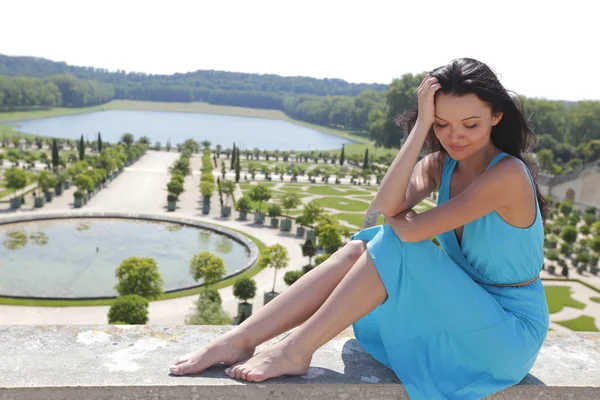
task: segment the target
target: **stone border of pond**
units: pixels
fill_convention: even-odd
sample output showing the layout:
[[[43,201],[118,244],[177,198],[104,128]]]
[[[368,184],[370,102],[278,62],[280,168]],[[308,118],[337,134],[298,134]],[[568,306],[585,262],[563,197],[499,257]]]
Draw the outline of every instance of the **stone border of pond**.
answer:
[[[232,278],[243,273],[253,266],[257,261],[260,255],[259,249],[254,242],[244,235],[225,227],[207,223],[191,218],[153,214],[137,213],[107,212],[68,211],[60,213],[27,215],[23,214],[14,217],[0,218],[0,226],[24,222],[31,222],[43,220],[75,219],[86,218],[109,219],[123,219],[172,223],[203,229],[227,236],[246,247],[249,253],[249,259],[244,267],[234,272],[223,277],[222,281]],[[77,301],[78,300],[107,300],[114,299],[118,296],[88,297],[47,297],[25,296],[16,296],[4,295],[0,293],[0,297],[17,299]],[[200,284],[176,289],[166,290],[165,293],[174,293],[198,288],[204,286],[204,283]]]

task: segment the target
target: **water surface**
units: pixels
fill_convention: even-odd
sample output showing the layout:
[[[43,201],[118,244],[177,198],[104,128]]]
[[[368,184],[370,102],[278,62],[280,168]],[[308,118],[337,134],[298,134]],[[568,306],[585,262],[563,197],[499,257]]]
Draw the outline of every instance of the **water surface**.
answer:
[[[116,143],[124,132],[132,133],[135,137],[148,136],[153,144],[158,141],[164,146],[169,139],[173,147],[189,138],[193,138],[200,141],[207,140],[214,145],[220,144],[224,148],[232,148],[234,142],[243,149],[259,148],[261,150],[322,150],[339,149],[342,144],[352,143],[351,141],[281,120],[235,116],[192,113],[149,111],[109,110],[83,114],[10,122],[21,132],[39,135],[72,139],[79,139],[82,133],[85,139],[96,140],[98,131],[102,133],[103,140]]]
[[[95,219],[65,219],[37,221],[0,225],[0,295],[48,297],[81,297],[114,296],[118,294],[113,288],[116,283],[115,270],[123,260],[132,256],[154,258],[164,281],[165,290],[197,285],[189,272],[189,264],[191,256],[205,250],[223,259],[228,274],[244,268],[249,258],[249,253],[246,247],[227,236],[210,231],[176,224],[116,219]]]

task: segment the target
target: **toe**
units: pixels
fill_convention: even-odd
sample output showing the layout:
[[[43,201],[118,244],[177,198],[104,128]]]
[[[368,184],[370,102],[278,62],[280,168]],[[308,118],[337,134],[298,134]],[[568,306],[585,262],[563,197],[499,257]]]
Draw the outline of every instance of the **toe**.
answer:
[[[243,371],[243,367],[241,366],[237,366],[235,370],[235,371],[234,375],[236,379],[241,379],[242,371]]]
[[[176,361],[174,365],[177,365],[188,362],[192,355],[193,354],[187,354],[181,357]]]
[[[245,380],[247,380],[247,376],[250,371],[249,369],[243,368],[240,374],[240,379]]]

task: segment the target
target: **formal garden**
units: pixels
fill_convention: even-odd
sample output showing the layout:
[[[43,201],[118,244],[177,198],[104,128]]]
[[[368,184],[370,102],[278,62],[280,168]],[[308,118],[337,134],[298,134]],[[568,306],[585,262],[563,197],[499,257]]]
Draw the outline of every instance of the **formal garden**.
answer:
[[[223,220],[233,220],[274,230],[280,235],[297,238],[303,254],[310,261],[298,269],[284,273],[284,283],[291,285],[304,274],[324,261],[347,241],[361,227],[363,217],[389,164],[388,156],[375,157],[367,150],[362,154],[344,154],[344,148],[330,152],[298,152],[242,150],[189,139],[167,150],[177,152],[177,158],[168,170],[169,178],[166,188],[165,212],[177,211],[186,179],[199,172],[198,197],[199,215],[214,216]],[[139,159],[149,147],[149,140],[141,137],[136,143],[132,135],[125,133],[118,144],[102,143],[101,139],[92,142],[52,140],[30,140],[21,151],[16,149],[24,143],[3,141],[3,151],[0,155],[4,165],[0,178],[0,191],[16,209],[24,196],[14,196],[15,192],[30,188],[34,205],[39,208],[72,185],[76,186],[73,206],[80,207],[127,166]],[[587,304],[600,304],[600,293],[596,286],[585,283],[583,278],[597,276],[600,251],[600,224],[596,208],[579,210],[568,200],[557,202],[548,197],[552,207],[546,226],[545,254],[546,262],[543,267],[551,279],[584,285],[598,294],[586,297]],[[205,288],[194,293],[200,293],[194,313],[186,317],[186,323],[219,324],[238,323],[252,314],[252,302],[259,290],[250,273],[228,281],[239,301],[237,315],[232,317],[223,312],[217,288],[223,287],[220,264],[217,256],[204,254],[190,261],[190,271],[196,280],[203,280]],[[595,317],[584,314],[589,306],[573,298],[574,287],[553,284],[545,285],[549,309],[553,315],[567,309],[581,310],[579,317],[554,322],[574,330],[596,331],[598,327]],[[147,318],[148,302],[156,298],[156,294],[138,293],[123,290],[112,306],[136,309],[133,319],[115,311],[110,318],[114,323],[132,323]],[[289,259],[285,246],[276,245],[266,248],[261,246],[261,257],[253,273],[265,268],[273,268],[274,283],[279,269],[288,267]],[[436,192],[416,206],[416,212],[423,212],[435,206]],[[130,260],[128,264],[153,271],[151,261]],[[263,305],[278,295],[274,284],[270,291],[264,291]],[[197,156],[201,161],[200,171],[192,171],[191,160]],[[160,144],[155,144],[156,149],[161,150]]]

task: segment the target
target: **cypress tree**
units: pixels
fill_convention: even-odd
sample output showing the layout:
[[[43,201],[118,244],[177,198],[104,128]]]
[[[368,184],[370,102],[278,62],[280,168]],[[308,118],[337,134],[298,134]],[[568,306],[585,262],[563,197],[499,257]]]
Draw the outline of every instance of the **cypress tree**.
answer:
[[[363,170],[367,169],[368,167],[368,147],[365,151],[363,163]]]
[[[54,139],[52,141],[52,164],[55,171],[56,171],[59,165],[59,152],[58,148],[57,141],[58,140]]]
[[[235,169],[236,157],[236,152],[237,150],[234,142],[233,147],[232,154],[231,165],[231,169]]]
[[[238,183],[240,179],[240,161],[239,159],[240,153],[239,149],[236,148],[235,165],[235,182]]]
[[[79,157],[80,161],[84,160],[85,154],[85,146],[83,136],[82,134],[80,139],[79,146]]]
[[[98,132],[98,152],[101,152],[103,149],[103,145],[100,132]]]
[[[343,165],[345,160],[345,149],[344,145],[342,145],[342,149],[339,161],[340,166],[341,165]]]

